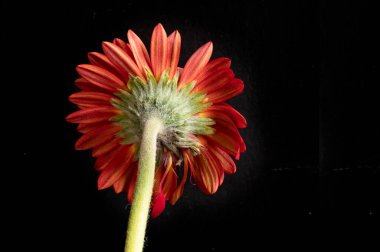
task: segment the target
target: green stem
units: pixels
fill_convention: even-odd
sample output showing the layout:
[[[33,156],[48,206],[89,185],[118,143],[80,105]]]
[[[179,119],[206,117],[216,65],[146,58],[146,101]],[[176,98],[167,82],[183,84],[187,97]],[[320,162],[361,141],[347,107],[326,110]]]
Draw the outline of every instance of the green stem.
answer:
[[[145,233],[152,194],[154,181],[156,157],[156,153],[157,137],[162,127],[161,121],[153,117],[146,121],[143,133],[140,147],[137,179],[134,194],[128,225],[125,248],[125,252],[143,252]]]

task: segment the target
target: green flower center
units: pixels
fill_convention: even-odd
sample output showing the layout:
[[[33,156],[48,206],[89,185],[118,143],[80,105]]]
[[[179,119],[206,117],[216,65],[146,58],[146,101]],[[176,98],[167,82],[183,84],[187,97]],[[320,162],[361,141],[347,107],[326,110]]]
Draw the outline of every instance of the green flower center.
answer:
[[[191,92],[195,84],[195,81],[189,84],[180,90],[177,89],[178,77],[178,73],[173,79],[169,79],[168,75],[165,71],[158,82],[151,73],[147,73],[147,80],[146,82],[137,77],[131,77],[128,83],[128,90],[121,90],[116,95],[120,99],[112,99],[111,102],[113,106],[123,111],[123,114],[113,117],[111,120],[115,121],[115,125],[120,125],[122,129],[117,136],[123,138],[122,144],[140,143],[145,123],[148,118],[157,117],[163,122],[164,128],[158,136],[158,151],[163,151],[165,147],[180,157],[180,153],[179,148],[189,148],[195,155],[200,152],[199,148],[202,146],[194,135],[203,135],[214,134],[214,129],[210,126],[216,123],[212,119],[197,116],[197,114],[212,104],[204,101],[205,94],[201,93]]]

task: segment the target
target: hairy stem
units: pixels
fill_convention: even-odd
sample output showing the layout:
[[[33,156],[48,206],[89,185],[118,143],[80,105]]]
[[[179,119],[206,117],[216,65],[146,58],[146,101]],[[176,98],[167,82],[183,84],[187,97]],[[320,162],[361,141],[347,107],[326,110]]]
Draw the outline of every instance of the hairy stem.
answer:
[[[139,252],[143,251],[145,233],[151,200],[153,188],[155,171],[156,153],[157,138],[158,134],[162,128],[162,124],[161,121],[153,117],[146,121],[143,133],[142,140],[140,147],[137,180],[135,188],[133,200],[128,225],[125,248],[125,252]]]

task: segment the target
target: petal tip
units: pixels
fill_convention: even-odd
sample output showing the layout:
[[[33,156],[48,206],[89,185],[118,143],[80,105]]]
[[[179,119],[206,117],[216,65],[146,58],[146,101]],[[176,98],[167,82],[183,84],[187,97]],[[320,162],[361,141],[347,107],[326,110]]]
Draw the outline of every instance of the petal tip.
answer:
[[[164,28],[162,24],[162,23],[159,22],[155,27],[155,30],[157,28],[164,29]]]

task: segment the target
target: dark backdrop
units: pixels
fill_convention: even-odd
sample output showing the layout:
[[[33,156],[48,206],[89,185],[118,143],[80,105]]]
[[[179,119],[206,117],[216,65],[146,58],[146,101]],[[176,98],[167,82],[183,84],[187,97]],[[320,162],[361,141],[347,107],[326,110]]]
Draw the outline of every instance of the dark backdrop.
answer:
[[[77,90],[72,83],[76,77],[75,65],[86,62],[86,52],[101,50],[101,42],[118,37],[125,39],[127,30],[132,29],[148,44],[155,24],[161,22],[169,33],[178,28],[182,37],[181,64],[200,46],[210,40],[214,42],[214,57],[225,56],[232,59],[232,69],[246,83],[245,92],[230,101],[248,119],[248,128],[241,131],[247,145],[247,151],[237,163],[238,171],[234,176],[228,176],[216,195],[206,196],[188,182],[183,196],[174,207],[169,206],[159,218],[149,222],[146,251],[224,251],[233,246],[232,251],[255,251],[259,245],[287,247],[300,246],[307,240],[306,250],[342,235],[344,243],[350,242],[348,235],[364,234],[370,241],[372,237],[369,228],[374,225],[380,210],[376,204],[379,198],[379,155],[380,125],[378,121],[380,102],[375,88],[379,85],[379,60],[373,54],[379,44],[376,38],[376,8],[364,2],[350,2],[337,6],[322,2],[298,1],[285,2],[253,1],[249,4],[232,1],[228,3],[193,2],[105,1],[98,3],[91,1],[72,2],[61,1],[22,3],[3,1],[3,39],[6,45],[3,49],[10,67],[5,71],[12,76],[8,84],[16,87],[12,107],[17,107],[16,119],[21,119],[21,153],[23,164],[16,172],[26,181],[16,201],[22,203],[17,214],[22,226],[14,232],[22,241],[25,233],[31,234],[30,244],[42,251],[122,251],[129,208],[123,195],[117,196],[111,190],[97,191],[96,182],[97,174],[92,168],[94,161],[88,152],[76,152],[73,147],[78,135],[74,125],[67,124],[64,118],[76,108],[67,101],[68,96]]]

